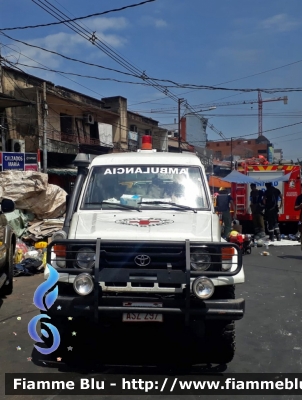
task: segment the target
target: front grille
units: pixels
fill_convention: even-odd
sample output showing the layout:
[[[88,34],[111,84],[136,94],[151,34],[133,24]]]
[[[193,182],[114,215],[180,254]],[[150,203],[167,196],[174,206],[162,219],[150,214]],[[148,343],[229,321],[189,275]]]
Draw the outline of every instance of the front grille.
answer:
[[[185,270],[185,245],[154,244],[146,243],[128,244],[110,244],[106,243],[101,246],[100,259],[100,268],[125,268],[145,270],[158,269],[167,269],[168,263],[171,270]],[[146,260],[150,261],[149,263],[145,262],[146,265],[134,262],[137,256],[147,256]]]
[[[50,243],[47,250],[47,263],[56,262],[55,267],[68,274],[71,268],[77,274],[82,272],[93,273],[95,266],[95,260],[99,260],[98,268],[105,278],[109,276],[108,282],[125,282],[126,274],[130,274],[128,280],[136,281],[143,280],[155,281],[158,276],[164,277],[163,273],[185,273],[187,260],[186,253],[188,242],[157,242],[117,241],[101,240],[98,246],[100,254],[96,255],[96,241],[84,240],[62,240]],[[189,247],[191,261],[189,266],[191,277],[203,274],[207,276],[214,276],[218,273],[222,275],[236,275],[242,267],[242,255],[239,247],[232,243],[222,243],[190,242]],[[87,260],[87,267],[83,269],[79,268],[76,261],[78,254],[84,247],[88,253]],[[55,253],[50,252],[56,246]],[[236,269],[229,270],[234,265]],[[167,278],[164,283],[168,283]]]
[[[65,240],[51,242],[47,250],[47,262],[51,264],[54,262],[58,272],[62,274],[68,274],[68,282],[72,283],[75,276],[84,272],[93,275],[96,282],[103,292],[114,292],[118,293],[128,292],[161,293],[182,294],[184,290],[190,291],[190,282],[199,276],[213,277],[218,276],[233,276],[239,273],[242,267],[242,255],[238,245],[231,243],[193,242],[187,240],[183,242],[159,242],[113,241],[99,239],[95,240]],[[76,264],[77,253],[84,248],[89,248],[95,256],[95,261],[91,254],[87,256],[88,264],[87,269],[80,269]],[[149,262],[145,265],[138,265],[134,259],[139,256],[147,257]],[[190,262],[192,253],[198,254],[198,259]],[[59,246],[55,249],[60,255],[51,252],[53,246]],[[207,264],[208,269],[204,270],[200,265]],[[229,270],[228,265],[234,265],[236,269]],[[194,271],[192,262],[197,265]],[[211,257],[202,258],[206,254]],[[62,276],[62,280],[66,280],[66,276]],[[95,254],[98,248],[100,253]],[[60,262],[63,266],[56,263]]]
[[[100,255],[100,269],[106,268],[133,269],[148,271],[149,270],[165,270],[170,269],[185,272],[186,265],[185,244],[153,243],[117,243],[107,242],[101,244]],[[207,270],[217,271],[221,270],[221,256],[218,248],[206,246],[197,246],[193,245],[191,248],[192,253],[205,254],[210,255],[211,259],[210,264],[212,265]],[[83,247],[90,248],[95,252],[95,245],[85,245],[79,244],[67,247],[66,258],[68,268],[77,268],[76,259],[77,252]],[[138,259],[142,256],[146,261],[141,264]]]

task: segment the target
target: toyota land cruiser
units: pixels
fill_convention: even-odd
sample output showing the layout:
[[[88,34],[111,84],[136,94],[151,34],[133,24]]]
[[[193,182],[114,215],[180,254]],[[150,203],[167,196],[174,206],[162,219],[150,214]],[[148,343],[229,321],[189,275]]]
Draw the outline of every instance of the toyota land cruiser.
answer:
[[[226,242],[221,238],[219,218],[214,209],[203,165],[195,154],[184,153],[179,154],[140,149],[136,152],[110,154],[98,156],[90,163],[82,153],[74,160],[78,168],[78,174],[72,195],[69,201],[63,230],[56,233],[48,247],[48,264],[55,268],[59,274],[59,292],[57,300],[48,311],[54,325],[68,323],[67,316],[80,317],[98,323],[110,322],[148,324],[155,326],[172,323],[193,330],[198,326],[199,342],[204,348],[199,362],[226,363],[232,360],[235,350],[235,332],[234,321],[243,318],[245,299],[235,297],[235,285],[245,282],[241,251],[236,244]],[[46,279],[50,273],[46,268]]]

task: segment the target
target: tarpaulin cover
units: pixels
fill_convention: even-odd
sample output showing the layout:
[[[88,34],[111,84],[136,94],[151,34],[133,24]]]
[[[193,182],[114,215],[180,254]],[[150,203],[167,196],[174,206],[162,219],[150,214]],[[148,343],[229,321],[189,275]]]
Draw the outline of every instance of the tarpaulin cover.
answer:
[[[213,176],[211,175],[209,178],[209,186],[212,187],[218,187],[216,188],[224,187],[228,188],[231,187],[231,184],[224,181],[219,177]]]
[[[258,176],[258,178],[247,175],[241,173],[236,170],[233,170],[232,172],[225,177],[220,179],[227,182],[236,183],[248,184],[249,183],[260,183],[262,184],[270,182],[284,182],[289,180],[290,178],[291,173],[282,176],[276,177],[272,177],[272,179],[261,180]]]

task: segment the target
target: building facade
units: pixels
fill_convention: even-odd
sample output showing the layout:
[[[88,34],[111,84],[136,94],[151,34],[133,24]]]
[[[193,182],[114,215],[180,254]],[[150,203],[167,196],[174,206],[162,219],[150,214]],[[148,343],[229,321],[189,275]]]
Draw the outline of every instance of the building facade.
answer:
[[[50,183],[57,184],[70,193],[74,183],[76,171],[73,167],[73,162],[77,153],[87,153],[91,159],[97,155],[125,151],[135,151],[140,148],[142,135],[147,134],[152,136],[153,148],[159,151],[168,151],[168,131],[159,127],[156,120],[128,111],[126,98],[119,96],[97,99],[39,78],[9,67],[2,67],[0,83],[1,150],[6,152],[27,153],[37,153],[43,171],[48,173]]]
[[[246,158],[257,157],[261,155],[268,157],[268,149],[271,145],[270,141],[263,135],[255,139],[245,138],[232,138],[231,140],[219,141],[209,141],[206,145],[207,149],[211,150],[213,155],[213,159],[220,160],[231,160],[232,156],[234,160],[241,158]]]
[[[46,144],[48,157],[51,167],[54,159],[60,164],[64,161],[71,162],[79,152],[96,155],[119,151],[135,151],[140,145],[140,137],[144,134],[152,135],[154,148],[160,151],[167,151],[167,131],[158,126],[158,121],[127,111],[127,99],[120,96],[97,99],[61,86],[57,86],[50,82],[9,67],[3,67],[1,81],[3,94],[19,98],[31,104],[12,108],[6,108],[2,115],[3,123],[5,127],[3,140],[5,151],[15,151],[16,145],[20,152],[32,152],[44,149],[43,137],[48,139]]]

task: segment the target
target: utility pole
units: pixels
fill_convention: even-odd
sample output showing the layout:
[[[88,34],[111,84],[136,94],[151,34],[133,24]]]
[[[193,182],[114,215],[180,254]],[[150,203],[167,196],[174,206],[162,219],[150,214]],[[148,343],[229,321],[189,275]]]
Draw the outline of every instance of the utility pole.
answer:
[[[180,112],[181,104],[184,100],[183,98],[179,98],[178,101],[178,149],[180,153],[181,151],[181,121]]]
[[[46,173],[47,173],[47,120],[48,110],[48,106],[46,102],[46,82],[43,82],[43,102],[42,106],[43,118],[43,163],[43,172]]]
[[[262,113],[263,109],[263,102],[282,101],[283,101],[285,105],[288,103],[288,98],[287,96],[275,98],[267,99],[262,99],[261,92],[262,91],[258,90],[258,137],[262,136],[262,125],[263,117]]]
[[[231,172],[233,169],[233,137],[229,138],[231,139]]]
[[[1,126],[0,130],[1,134],[1,143],[2,151],[5,151],[6,149],[5,143],[6,139],[4,123],[5,118],[4,117],[4,110],[2,110],[2,112],[0,114],[0,120]],[[1,50],[1,46],[0,48],[0,93],[3,93],[2,78],[3,78],[2,61]]]

